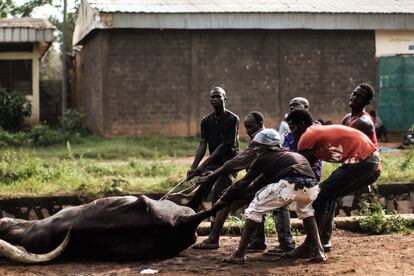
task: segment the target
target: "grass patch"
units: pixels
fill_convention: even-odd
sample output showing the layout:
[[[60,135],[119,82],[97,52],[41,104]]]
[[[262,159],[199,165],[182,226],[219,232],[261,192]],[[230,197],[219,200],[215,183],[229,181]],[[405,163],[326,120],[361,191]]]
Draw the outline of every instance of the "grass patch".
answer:
[[[64,195],[73,194],[100,195],[123,193],[135,193],[166,192],[182,179],[191,164],[193,155],[198,145],[199,140],[195,137],[185,138],[140,137],[128,138],[105,138],[92,136],[80,140],[74,144],[68,143],[34,148],[29,146],[19,147],[4,147],[0,149],[0,197]],[[405,150],[397,154],[382,154],[383,164],[383,172],[377,183],[404,182],[414,182],[414,150]],[[324,162],[323,177],[326,178],[338,165]],[[245,172],[239,172],[239,179],[243,176]],[[242,148],[246,147],[246,143],[242,143]]]
[[[376,182],[378,184],[401,183],[405,183],[414,182],[414,149],[413,147],[409,150],[405,150],[401,151],[397,154],[393,153],[381,153],[382,172],[380,176]],[[323,162],[323,167],[322,180],[326,179],[340,164],[338,164]]]

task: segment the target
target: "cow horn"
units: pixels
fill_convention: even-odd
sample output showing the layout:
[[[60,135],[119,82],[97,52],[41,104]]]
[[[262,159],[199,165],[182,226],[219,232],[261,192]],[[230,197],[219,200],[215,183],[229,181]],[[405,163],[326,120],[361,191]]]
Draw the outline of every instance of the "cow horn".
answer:
[[[30,253],[20,249],[13,245],[5,241],[0,239],[0,255],[1,255],[14,261],[21,263],[31,264],[50,261],[58,257],[65,249],[69,241],[70,235],[70,229],[67,233],[65,238],[61,244],[51,252],[44,254],[36,254]]]

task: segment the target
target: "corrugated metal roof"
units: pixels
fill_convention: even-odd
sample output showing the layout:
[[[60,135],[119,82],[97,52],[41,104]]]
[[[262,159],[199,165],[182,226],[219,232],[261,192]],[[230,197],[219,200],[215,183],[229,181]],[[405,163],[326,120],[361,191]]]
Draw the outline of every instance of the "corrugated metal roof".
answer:
[[[116,12],[125,13],[364,13],[414,13],[414,0],[141,0],[88,0],[91,6],[101,12],[116,13]]]
[[[305,29],[356,30],[414,30],[414,0],[275,0],[169,0],[82,0],[79,11],[73,37],[73,45],[77,44],[93,30],[100,29],[133,28],[152,29]]]
[[[21,28],[40,29],[54,29],[54,27],[47,19],[37,18],[33,18],[25,17],[23,18],[1,19],[0,20],[0,28]]]
[[[25,18],[17,18],[15,19],[0,19],[0,43],[3,42],[9,43],[10,42],[18,43],[33,42],[43,42],[48,43],[53,42],[54,38],[54,27],[47,19]]]

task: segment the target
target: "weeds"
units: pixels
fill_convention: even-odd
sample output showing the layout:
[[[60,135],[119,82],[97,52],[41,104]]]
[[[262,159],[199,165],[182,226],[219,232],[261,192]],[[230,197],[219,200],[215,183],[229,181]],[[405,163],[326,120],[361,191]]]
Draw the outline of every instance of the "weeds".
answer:
[[[391,216],[387,216],[379,201],[377,201],[371,204],[366,201],[365,200],[362,204],[360,213],[363,217],[357,220],[362,230],[365,232],[377,235],[380,234],[386,234],[398,232],[404,232],[408,231],[408,225],[407,221],[398,214],[394,212]]]

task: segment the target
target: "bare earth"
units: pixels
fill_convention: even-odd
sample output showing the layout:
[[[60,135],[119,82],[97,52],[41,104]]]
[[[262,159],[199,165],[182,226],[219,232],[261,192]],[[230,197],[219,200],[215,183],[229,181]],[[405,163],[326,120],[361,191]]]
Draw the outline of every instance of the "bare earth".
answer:
[[[59,260],[53,263],[45,265],[18,265],[0,258],[0,275],[131,275],[136,275],[145,269],[153,269],[159,271],[158,275],[291,275],[406,275],[414,275],[414,233],[376,236],[369,236],[342,231],[335,231],[333,241],[334,250],[330,253],[328,263],[318,264],[309,263],[305,260],[288,260],[277,257],[267,257],[259,253],[249,253],[247,262],[242,265],[238,265],[223,263],[222,260],[236,248],[240,237],[222,237],[220,250],[199,250],[189,249],[183,252],[180,256],[170,259],[146,262],[110,263],[76,260]],[[304,236],[296,237],[296,242],[301,242]],[[275,237],[269,237],[271,246],[275,241]],[[200,241],[206,237],[198,237]]]

